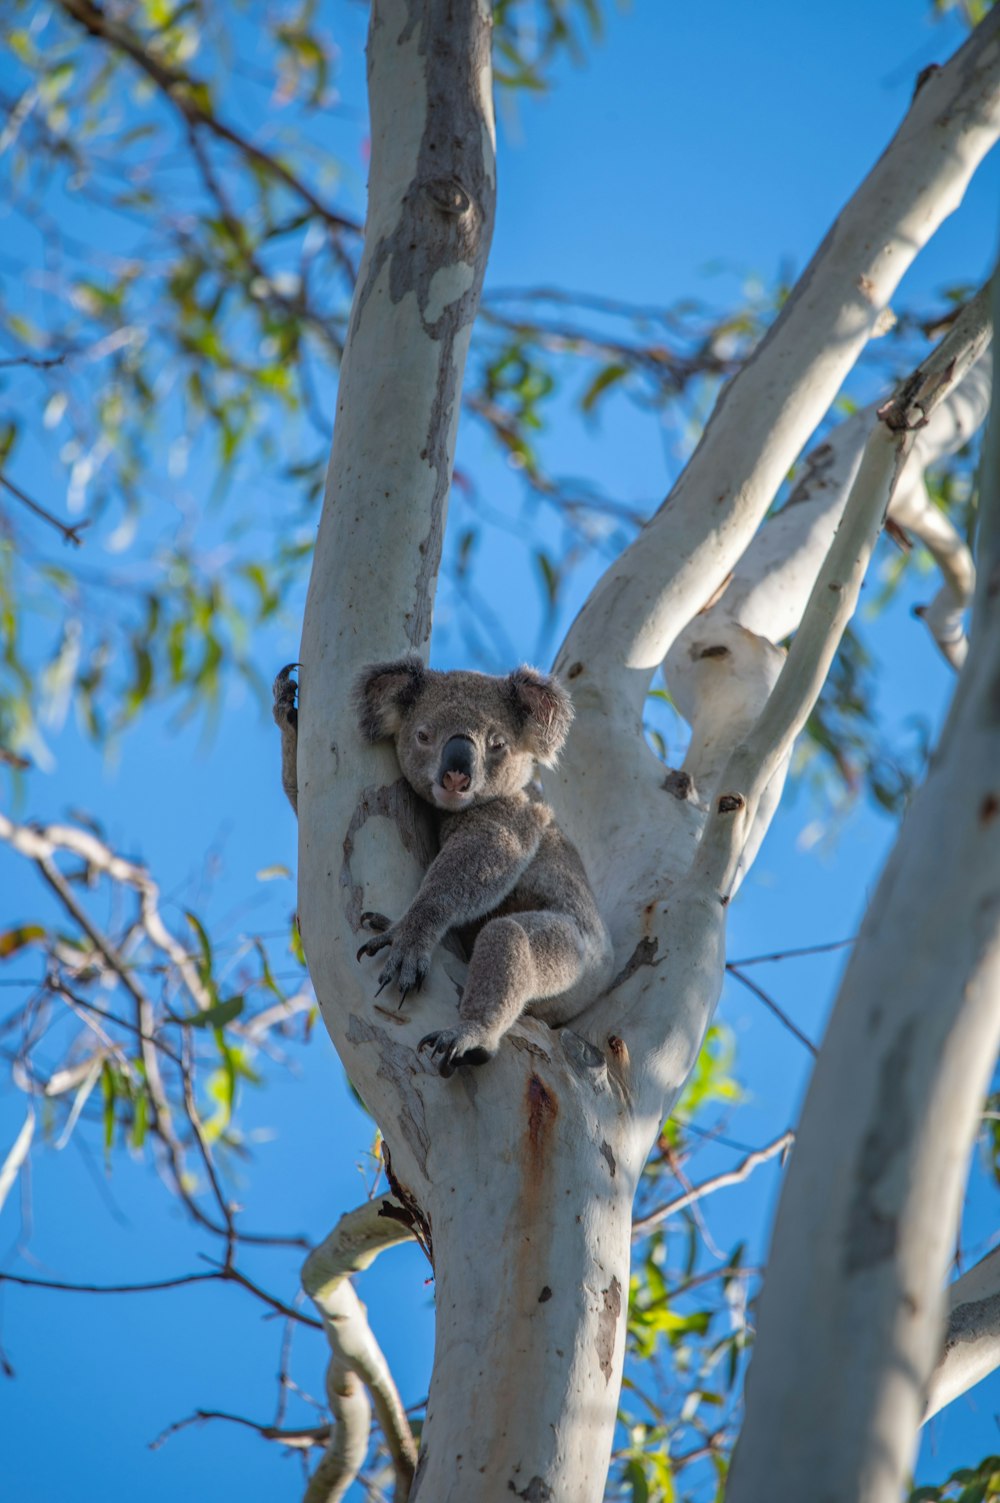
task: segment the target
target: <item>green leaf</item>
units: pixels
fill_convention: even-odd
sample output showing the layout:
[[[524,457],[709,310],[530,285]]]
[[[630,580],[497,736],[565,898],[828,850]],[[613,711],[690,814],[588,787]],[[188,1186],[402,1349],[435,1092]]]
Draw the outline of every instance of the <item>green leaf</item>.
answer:
[[[148,1096],[144,1090],[137,1095],[134,1104],[134,1115],[131,1133],[131,1142],[134,1149],[141,1149],[145,1140],[148,1124]]]
[[[175,1020],[188,1026],[202,1028],[211,1027],[220,1029],[240,1015],[244,1007],[244,996],[239,994],[220,1002],[209,1008],[189,1016],[181,1017]]]
[[[212,947],[207,933],[200,920],[192,910],[185,910],[185,915],[197,938],[200,951],[199,973],[203,982],[207,984],[211,981],[212,963]]]
[[[621,380],[629,373],[629,367],[621,362],[613,362],[602,368],[590,383],[581,401],[581,408],[583,412],[588,413],[592,412],[598,400],[608,389]]]
[[[44,927],[32,924],[15,927],[0,934],[0,960],[6,960],[30,944],[44,940],[46,936],[46,931]]]
[[[625,1479],[631,1486],[631,1503],[648,1503],[649,1497],[649,1489],[642,1463],[637,1458],[633,1458],[628,1464],[625,1470]]]
[[[101,1087],[103,1099],[103,1111],[104,1145],[106,1159],[110,1154],[114,1137],[116,1086],[115,1077],[109,1063],[105,1061],[101,1073]]]

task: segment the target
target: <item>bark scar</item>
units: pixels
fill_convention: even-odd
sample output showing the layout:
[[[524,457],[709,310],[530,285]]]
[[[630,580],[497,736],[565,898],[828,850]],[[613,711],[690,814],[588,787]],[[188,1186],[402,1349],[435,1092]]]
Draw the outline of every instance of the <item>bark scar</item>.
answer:
[[[602,1291],[603,1307],[598,1316],[598,1328],[596,1342],[598,1362],[607,1382],[610,1382],[614,1370],[613,1358],[617,1329],[622,1306],[621,1293],[621,1285],[617,1277],[613,1276],[607,1289]]]
[[[345,895],[345,910],[353,931],[358,931],[365,904],[362,885],[354,881],[351,868],[356,836],[370,817],[382,817],[394,820],[403,848],[417,860],[424,871],[429,865],[436,851],[429,816],[404,778],[400,777],[394,784],[381,786],[369,785],[362,790],[343,841],[343,857],[339,882]]]
[[[532,1160],[539,1160],[544,1153],[546,1140],[555,1122],[558,1111],[558,1100],[536,1073],[532,1073],[529,1079],[526,1092],[528,1109],[528,1140]]]
[[[398,1126],[401,1134],[413,1153],[423,1174],[427,1175],[427,1159],[430,1143],[423,1100],[414,1084],[415,1055],[413,1049],[394,1040],[385,1029],[369,1022],[355,1014],[350,1013],[346,1034],[349,1042],[355,1045],[370,1043],[375,1045],[379,1054],[378,1077],[390,1081],[398,1093],[399,1101]]]

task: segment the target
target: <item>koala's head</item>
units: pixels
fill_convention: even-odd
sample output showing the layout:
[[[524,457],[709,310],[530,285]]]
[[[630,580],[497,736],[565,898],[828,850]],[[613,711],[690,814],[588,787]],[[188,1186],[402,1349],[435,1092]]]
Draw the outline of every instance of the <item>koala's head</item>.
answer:
[[[535,762],[553,766],[569,729],[573,712],[568,694],[554,678],[524,665],[504,678],[472,672],[439,672],[427,669],[417,657],[367,666],[356,681],[355,696],[362,733],[370,740],[393,739],[404,776],[421,798],[451,813],[523,789],[531,778]]]

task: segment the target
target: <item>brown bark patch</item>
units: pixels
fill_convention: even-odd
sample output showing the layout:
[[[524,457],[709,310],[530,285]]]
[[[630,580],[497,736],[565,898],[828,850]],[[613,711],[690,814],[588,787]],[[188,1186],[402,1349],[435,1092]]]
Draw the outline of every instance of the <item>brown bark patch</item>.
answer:
[[[979,813],[980,821],[984,826],[990,823],[1000,811],[1000,801],[995,793],[989,793],[982,801]]]
[[[671,769],[666,775],[663,785],[664,789],[680,800],[686,800],[691,797],[693,788],[693,781],[689,773],[681,769]]]
[[[613,1372],[613,1357],[618,1323],[622,1308],[621,1285],[617,1277],[613,1276],[607,1289],[602,1292],[603,1307],[598,1316],[598,1328],[596,1344],[598,1362],[607,1382],[610,1382]]]
[[[616,1176],[617,1166],[615,1156],[611,1147],[606,1140],[601,1143],[601,1153],[608,1165],[612,1178]]]
[[[608,1048],[617,1064],[623,1067],[627,1066],[629,1062],[629,1056],[627,1047],[623,1039],[613,1034],[608,1036]]]
[[[537,1163],[544,1155],[547,1141],[558,1113],[558,1100],[536,1073],[532,1073],[527,1084],[526,1094],[528,1111],[528,1141],[530,1158]]]

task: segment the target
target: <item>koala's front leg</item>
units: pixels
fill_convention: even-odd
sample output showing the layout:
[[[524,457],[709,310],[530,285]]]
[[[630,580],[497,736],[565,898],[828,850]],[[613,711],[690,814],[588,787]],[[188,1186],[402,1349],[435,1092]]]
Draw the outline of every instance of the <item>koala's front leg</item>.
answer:
[[[429,943],[416,927],[408,923],[412,908],[398,924],[393,924],[383,915],[373,912],[366,912],[361,915],[361,924],[376,931],[374,937],[363,944],[357,952],[358,962],[364,957],[372,957],[389,947],[391,952],[379,975],[378,995],[393,981],[397,982],[400,994],[400,1007],[410,990],[420,990],[427,973],[435,942]]]
[[[375,955],[387,947],[391,951],[379,976],[379,992],[395,980],[402,995],[421,986],[435,948],[449,931],[490,913],[509,895],[533,858],[551,814],[546,806],[531,803],[526,799],[497,799],[487,806],[466,811],[453,822],[443,846],[426,873],[417,896],[402,918],[359,948],[358,958]]]

